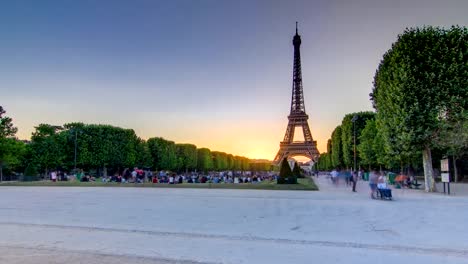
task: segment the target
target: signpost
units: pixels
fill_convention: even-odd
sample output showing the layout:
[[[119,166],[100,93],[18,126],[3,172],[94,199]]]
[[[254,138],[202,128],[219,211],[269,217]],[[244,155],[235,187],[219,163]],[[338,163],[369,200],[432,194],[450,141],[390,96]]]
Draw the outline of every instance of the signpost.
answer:
[[[450,194],[450,185],[449,164],[448,159],[445,159],[441,160],[441,179],[444,187],[444,193],[446,193],[446,184],[447,186],[447,192],[449,196]]]

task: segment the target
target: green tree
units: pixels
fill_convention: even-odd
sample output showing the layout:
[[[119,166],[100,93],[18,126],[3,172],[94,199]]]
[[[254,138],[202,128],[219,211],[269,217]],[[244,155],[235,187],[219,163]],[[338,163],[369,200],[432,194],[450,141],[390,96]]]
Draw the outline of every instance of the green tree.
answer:
[[[4,180],[3,179],[3,167],[7,164],[13,162],[17,159],[17,155],[15,155],[15,143],[13,138],[17,132],[17,128],[14,126],[11,118],[4,115],[6,112],[1,105],[0,107],[0,181]]]
[[[342,121],[341,128],[341,136],[343,156],[343,162],[345,166],[349,168],[354,166],[354,135],[356,135],[356,146],[359,145],[359,140],[358,135],[360,135],[362,129],[364,129],[367,120],[375,118],[375,113],[368,111],[366,112],[361,112],[346,114]],[[357,117],[354,122],[352,121],[355,116]],[[359,164],[359,158],[356,163]]]
[[[213,169],[213,165],[212,154],[210,150],[211,149],[205,148],[199,148],[201,149],[197,149],[197,169],[202,172],[206,172]]]
[[[391,155],[402,155],[409,156],[416,151],[422,153],[426,191],[435,191],[433,174],[431,150],[434,146],[435,140],[439,135],[444,121],[449,120],[457,120],[468,104],[466,97],[468,92],[468,31],[466,27],[453,27],[449,29],[443,29],[435,27],[407,29],[400,35],[390,50],[385,53],[374,77],[374,87],[370,97],[377,112],[377,127],[382,134],[387,152]]]
[[[213,151],[212,154],[213,163],[214,165],[214,169],[218,171],[227,170],[228,168],[227,154],[223,152],[215,151]]]
[[[93,168],[97,168],[103,175],[107,175],[107,168],[112,168],[137,165],[137,153],[141,139],[138,138],[132,129],[125,129],[108,125],[94,125],[92,124],[83,126],[78,141],[79,163],[84,166],[89,166]]]
[[[234,156],[233,167],[233,169],[237,171],[241,171],[242,169],[242,157],[238,156]]]
[[[156,170],[172,170],[176,169],[177,165],[177,158],[175,144],[173,141],[166,140],[160,137],[154,137],[156,138],[151,138],[147,141],[153,162],[153,165]]]
[[[341,126],[337,126],[332,133],[331,138],[331,156],[332,166],[335,167],[341,167],[344,165],[343,160],[342,139],[342,133]]]
[[[0,138],[0,182],[3,181],[3,168],[5,167],[10,170],[16,170],[21,165],[21,161],[26,151],[25,143],[14,138]]]
[[[296,178],[293,174],[289,165],[287,158],[284,158],[281,164],[281,166],[279,176],[277,180],[277,184],[296,183],[297,183],[297,179]]]
[[[459,177],[458,172],[457,160],[459,159],[468,152],[468,111],[465,111],[458,120],[444,121],[439,137],[435,140],[437,145],[445,150],[447,154],[452,156],[453,167],[455,172],[453,173],[455,182],[457,182]]]
[[[292,171],[292,175],[297,178],[301,178],[302,177],[301,170],[301,169],[298,163],[296,162],[295,161],[294,167]]]
[[[136,165],[141,168],[148,168],[152,167],[152,159],[147,142],[143,139],[137,138],[136,143],[135,149],[136,151]]]
[[[175,145],[176,149],[176,153],[178,161],[178,170],[183,170],[187,172],[196,168],[197,166],[197,149],[195,145],[191,144],[177,144]]]
[[[32,158],[31,162],[39,167],[45,174],[47,176],[49,169],[56,169],[64,162],[65,156],[63,145],[65,145],[66,138],[61,134],[57,133],[62,130],[62,127],[48,124],[41,124],[34,129],[36,130],[32,133],[31,142],[31,146]]]
[[[4,107],[0,106],[0,138],[14,137],[17,131],[17,128],[13,126],[12,118],[8,117],[4,115],[7,112],[2,108]]]
[[[377,158],[377,154],[375,148],[375,141],[377,134],[377,130],[375,120],[372,119],[367,121],[365,128],[361,132],[359,137],[360,143],[357,148],[361,162],[360,164],[366,166],[370,169],[378,164]]]

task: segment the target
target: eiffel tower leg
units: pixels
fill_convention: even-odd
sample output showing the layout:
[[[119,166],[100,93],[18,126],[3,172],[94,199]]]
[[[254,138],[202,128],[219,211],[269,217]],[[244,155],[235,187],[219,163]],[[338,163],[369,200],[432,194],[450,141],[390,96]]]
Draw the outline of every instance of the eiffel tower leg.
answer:
[[[275,164],[279,165],[283,159],[285,154],[285,152],[281,149],[280,149],[277,154],[274,160],[274,164]]]

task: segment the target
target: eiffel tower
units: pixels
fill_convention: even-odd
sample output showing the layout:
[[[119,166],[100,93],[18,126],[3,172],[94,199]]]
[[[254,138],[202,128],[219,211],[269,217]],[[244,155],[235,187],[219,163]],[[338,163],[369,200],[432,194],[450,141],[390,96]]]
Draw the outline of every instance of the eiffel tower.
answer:
[[[283,159],[294,156],[304,156],[309,158],[313,161],[316,161],[319,156],[319,153],[317,147],[317,142],[313,140],[311,132],[308,123],[308,116],[305,111],[305,108],[303,92],[301,67],[300,52],[301,38],[298,32],[296,21],[296,33],[293,38],[294,54],[293,79],[291,105],[290,113],[288,117],[289,121],[283,141],[280,144],[280,148],[274,160],[274,164],[280,164]],[[301,127],[303,131],[304,141],[294,141],[294,134],[296,127]]]

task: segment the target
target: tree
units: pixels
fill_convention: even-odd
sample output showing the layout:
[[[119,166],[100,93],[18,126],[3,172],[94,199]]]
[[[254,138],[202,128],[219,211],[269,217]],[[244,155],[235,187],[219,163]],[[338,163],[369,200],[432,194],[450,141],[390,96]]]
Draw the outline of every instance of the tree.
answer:
[[[213,169],[213,164],[212,155],[210,149],[206,148],[199,148],[201,149],[197,149],[197,169],[202,172],[206,172]]]
[[[376,118],[374,112],[367,111],[365,112],[359,112],[346,114],[342,121],[341,128],[341,139],[343,155],[343,162],[346,167],[353,167],[354,163],[354,135],[356,135],[356,147],[359,143],[358,135],[360,135],[362,129],[364,129],[367,120]],[[352,121],[355,116],[357,117],[354,122]],[[356,163],[359,164],[359,158]]]
[[[446,153],[452,156],[452,159],[454,171],[454,179],[456,183],[458,180],[458,173],[457,160],[468,152],[468,112],[466,111],[460,116],[460,120],[456,120],[448,121],[444,122],[439,136],[436,140],[436,144],[441,147],[446,149]]]
[[[435,191],[435,185],[433,174],[431,150],[434,146],[435,139],[439,136],[443,123],[447,120],[457,120],[462,112],[466,109],[468,102],[466,98],[468,91],[468,32],[467,28],[458,26],[447,29],[430,27],[406,29],[398,38],[390,50],[386,52],[375,74],[373,91],[370,95],[377,113],[377,127],[382,134],[387,152],[391,155],[410,156],[415,152],[422,152],[426,191]]]
[[[214,167],[215,170],[220,171],[228,169],[227,153],[216,151],[212,151],[212,156]]]
[[[242,157],[238,156],[234,156],[233,166],[233,170],[239,171],[242,170]]]
[[[17,155],[15,155],[15,146],[16,146],[14,137],[18,129],[14,126],[11,118],[3,115],[7,112],[0,105],[0,181],[4,180],[3,179],[3,168],[5,164],[13,162],[17,159]]]
[[[141,160],[141,163],[145,163],[145,148],[144,144],[141,139],[136,136],[135,132],[131,129],[125,129],[108,125],[97,125],[91,124],[73,128],[73,130],[78,129],[80,132],[77,141],[78,163],[82,166],[95,168],[104,175],[107,175],[107,168],[119,168],[137,165]],[[74,134],[73,131],[66,131],[65,133],[67,138]],[[67,150],[71,153],[71,147]]]
[[[197,164],[197,149],[195,145],[191,144],[176,144],[175,147],[176,147],[176,151],[178,162],[178,170],[185,170],[185,172],[188,172],[188,170],[192,170],[196,168]]]
[[[342,138],[342,133],[341,126],[337,126],[333,132],[332,131],[331,140],[331,156],[332,166],[335,167],[342,167],[344,163],[343,162]]]
[[[177,158],[175,144],[173,141],[169,141],[164,139],[160,137],[154,137],[156,138],[151,138],[147,141],[153,162],[153,165],[156,170],[172,170],[176,169],[177,165]]]
[[[277,180],[277,184],[296,183],[297,183],[297,179],[293,174],[289,165],[287,158],[284,158],[281,164],[280,172],[279,176]]]
[[[301,178],[302,177],[301,170],[301,169],[297,162],[295,162],[294,167],[292,171],[292,175],[297,178]]]
[[[64,162],[65,156],[63,145],[65,145],[66,138],[61,134],[57,133],[62,130],[62,127],[54,125],[46,124],[39,124],[39,126],[35,127],[35,131],[32,133],[31,142],[31,146],[32,158],[31,162],[36,165],[47,175],[50,168],[51,169],[55,169]]]
[[[142,139],[138,138],[137,137],[135,149],[136,151],[136,165],[141,168],[148,168],[152,167],[152,160],[148,145],[146,141]]]
[[[17,131],[17,130],[16,126],[15,128],[12,122],[12,118],[3,115],[7,112],[2,108],[4,107],[0,106],[0,138],[14,137]]]
[[[367,120],[365,128],[361,132],[358,138],[360,143],[357,147],[360,159],[360,165],[368,166],[369,170],[373,167],[384,165],[384,159],[385,155],[382,143],[381,137],[380,137],[377,129],[375,120],[372,119]]]

